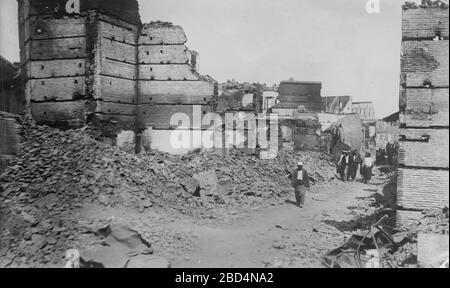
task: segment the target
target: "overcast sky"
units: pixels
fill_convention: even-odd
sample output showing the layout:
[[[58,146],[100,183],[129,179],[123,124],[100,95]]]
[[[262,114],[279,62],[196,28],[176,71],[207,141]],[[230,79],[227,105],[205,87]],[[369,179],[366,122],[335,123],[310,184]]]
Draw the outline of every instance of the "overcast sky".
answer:
[[[401,31],[401,5],[404,0],[380,0],[380,14],[368,14],[365,8],[367,0],[168,0],[140,0],[141,18],[145,23],[156,20],[169,21],[184,27],[188,39],[187,47],[200,53],[200,73],[210,75],[220,82],[233,78],[238,81],[259,82],[271,85],[290,78],[301,81],[321,81],[323,85],[322,96],[351,95],[355,101],[374,101],[377,117],[383,117],[398,110]],[[0,54],[11,61],[19,61],[16,0],[0,0]]]

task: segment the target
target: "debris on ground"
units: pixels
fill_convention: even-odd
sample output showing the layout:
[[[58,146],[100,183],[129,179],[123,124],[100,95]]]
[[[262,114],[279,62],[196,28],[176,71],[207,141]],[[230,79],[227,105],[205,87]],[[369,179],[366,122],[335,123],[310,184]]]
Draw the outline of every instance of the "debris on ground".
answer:
[[[151,268],[170,268],[169,262],[162,257],[153,255],[153,250],[150,243],[145,240],[138,232],[133,230],[126,225],[115,223],[107,226],[98,230],[95,234],[101,238],[101,242],[95,244],[90,247],[81,253],[81,267],[104,268],[140,268],[144,267]]]
[[[92,203],[111,208],[126,207],[141,212],[160,208],[171,213],[177,213],[202,219],[228,219],[217,215],[221,211],[241,209],[278,205],[287,194],[292,193],[289,177],[296,162],[300,160],[306,163],[306,168],[316,172],[318,182],[334,181],[334,168],[328,164],[328,157],[315,152],[297,153],[281,150],[277,159],[261,160],[256,157],[244,156],[240,151],[231,151],[227,157],[211,152],[176,156],[155,152],[143,152],[138,155],[127,153],[91,137],[89,129],[63,131],[30,123],[23,123],[19,154],[0,176],[0,224],[3,228],[0,237],[0,266],[25,266],[60,265],[66,252],[89,230],[89,223],[85,223],[77,216],[84,205]]]
[[[449,235],[449,211],[448,207],[441,209],[435,209],[424,211],[421,218],[408,225],[400,227],[398,231],[393,236],[398,242],[400,244],[397,250],[386,258],[385,263],[387,267],[417,267],[418,263],[418,236],[422,233],[438,235]]]

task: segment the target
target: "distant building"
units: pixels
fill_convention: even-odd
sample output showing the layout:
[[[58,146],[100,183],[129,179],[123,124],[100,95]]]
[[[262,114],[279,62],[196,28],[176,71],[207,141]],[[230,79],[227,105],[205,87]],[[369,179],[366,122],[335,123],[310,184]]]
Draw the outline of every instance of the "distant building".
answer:
[[[352,97],[350,96],[328,96],[326,97],[322,97],[321,108],[322,112],[327,113],[339,115],[340,114],[351,114],[352,112]]]
[[[363,121],[371,120],[375,120],[375,115],[374,106],[372,102],[354,102],[353,101],[351,111],[352,109],[352,113],[358,114]]]
[[[377,149],[384,148],[386,147],[386,144],[390,143],[392,144],[399,140],[399,132],[400,122],[399,111],[386,117],[381,120],[377,121],[376,126],[376,141]]]
[[[320,112],[321,108],[321,90],[322,86],[321,82],[308,82],[294,81],[281,81],[278,91],[279,93],[279,103],[273,107],[273,112],[284,116],[292,115],[296,112]]]

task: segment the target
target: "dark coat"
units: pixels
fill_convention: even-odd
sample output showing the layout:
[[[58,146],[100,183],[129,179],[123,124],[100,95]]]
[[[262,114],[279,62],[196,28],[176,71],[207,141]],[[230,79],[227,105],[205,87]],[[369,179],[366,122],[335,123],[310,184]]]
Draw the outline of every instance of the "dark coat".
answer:
[[[294,188],[300,186],[304,186],[308,188],[310,187],[310,181],[309,176],[306,170],[304,169],[303,168],[300,172],[298,169],[295,169],[292,174],[292,185]],[[303,173],[303,180],[299,180],[297,176],[298,176],[298,173]]]

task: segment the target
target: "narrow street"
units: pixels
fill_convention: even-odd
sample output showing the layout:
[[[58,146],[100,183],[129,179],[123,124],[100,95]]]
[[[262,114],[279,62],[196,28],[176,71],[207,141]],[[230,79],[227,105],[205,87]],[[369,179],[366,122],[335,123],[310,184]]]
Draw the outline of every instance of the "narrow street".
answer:
[[[371,219],[365,220],[360,218],[370,218],[378,208],[379,200],[383,197],[382,190],[383,176],[374,177],[372,186],[357,182],[344,183],[340,182],[320,184],[313,187],[307,197],[307,204],[301,209],[290,203],[295,199],[293,193],[280,205],[249,211],[239,215],[235,215],[229,223],[218,221],[204,222],[194,218],[180,217],[161,211],[141,214],[119,209],[92,207],[82,212],[86,217],[100,222],[112,219],[128,223],[137,229],[150,240],[157,254],[170,260],[172,268],[217,267],[221,268],[276,267],[322,267],[320,259],[326,252],[343,244],[348,237],[366,222],[369,226]]]
[[[288,203],[247,213],[229,224],[214,227],[194,224],[188,221],[177,222],[169,224],[167,228],[193,235],[195,240],[194,249],[182,257],[174,260],[173,267],[177,268],[196,267],[263,267],[272,266],[315,267],[320,266],[319,255],[341,244],[344,234],[334,226],[354,219],[352,212],[364,198],[369,198],[378,191],[376,185],[367,185],[360,183],[340,183],[334,186],[326,185],[315,186],[308,196],[308,204],[302,209]]]
[[[317,235],[323,231],[314,232],[313,228],[323,225],[328,226],[329,230],[325,233],[333,233],[334,227],[330,225],[326,225],[327,221],[345,222],[353,219],[349,207],[356,206],[359,198],[368,197],[376,191],[376,186],[354,183],[339,184],[336,190],[327,185],[315,187],[314,194],[309,195],[308,204],[302,209],[288,203],[254,212],[241,217],[232,224],[213,228],[203,226],[189,225],[189,223],[177,223],[172,225],[172,229],[189,231],[195,235],[198,241],[194,250],[182,259],[177,259],[172,266],[177,267],[264,267],[268,265],[291,265],[297,267],[316,267],[321,264],[315,252],[324,252],[335,247],[338,241],[330,242],[324,241]],[[335,234],[335,240],[340,239],[339,235]]]

